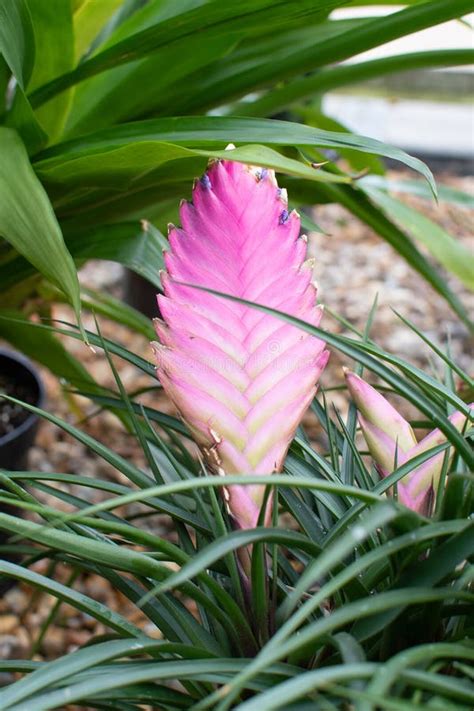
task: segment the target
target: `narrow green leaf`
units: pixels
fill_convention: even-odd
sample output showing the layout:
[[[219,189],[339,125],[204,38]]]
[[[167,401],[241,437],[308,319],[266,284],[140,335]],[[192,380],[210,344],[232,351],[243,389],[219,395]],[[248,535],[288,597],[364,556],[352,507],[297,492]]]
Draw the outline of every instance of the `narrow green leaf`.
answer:
[[[322,196],[324,200],[341,204],[371,228],[391,245],[407,262],[414,269],[444,298],[461,320],[471,331],[474,327],[468,312],[459,298],[447,284],[445,280],[420,252],[410,237],[385,215],[368,197],[365,192],[354,186],[340,186],[318,183],[302,185],[307,199],[309,190],[313,193],[313,199],[316,203]],[[299,189],[297,185],[292,184],[291,188]]]
[[[177,572],[172,574],[166,581],[158,586],[155,591],[158,595],[178,587],[212,566],[217,561],[239,548],[260,543],[277,543],[281,545],[306,551],[310,554],[315,555],[319,552],[319,547],[297,532],[284,531],[267,527],[236,531],[214,541],[202,550]]]
[[[133,331],[142,335],[149,340],[156,338],[150,319],[145,316],[136,309],[130,306],[121,300],[99,291],[88,289],[82,289],[81,302],[84,308],[127,327]]]
[[[340,352],[347,355],[377,374],[388,383],[400,394],[415,405],[434,422],[446,436],[449,441],[457,447],[459,452],[470,466],[474,466],[474,456],[470,447],[463,436],[444,415],[441,409],[437,407],[432,399],[428,400],[421,389],[415,387],[414,383],[421,383],[440,392],[446,400],[450,402],[468,417],[470,417],[470,411],[466,404],[447,388],[440,384],[433,378],[427,376],[419,369],[363,341],[356,341],[350,338],[338,336],[311,325],[284,312],[228,294],[193,284],[186,284],[186,286],[207,292],[242,304],[279,318],[283,321],[290,323],[336,347]],[[372,354],[378,358],[392,363],[405,372],[410,372],[413,383],[405,381],[391,369],[378,361]]]
[[[344,605],[327,616],[323,617],[308,625],[296,635],[285,641],[275,644],[275,637],[262,650],[255,660],[249,663],[247,668],[233,678],[226,688],[225,702],[217,708],[221,709],[229,709],[240,692],[258,672],[282,658],[287,658],[290,654],[301,655],[310,649],[314,652],[316,644],[322,640],[325,636],[356,620],[361,619],[402,606],[413,605],[446,600],[455,597],[464,600],[474,602],[474,595],[446,588],[409,588],[387,592],[383,592],[375,596],[371,596],[370,601],[364,599]],[[222,698],[222,693],[218,696]]]
[[[240,115],[267,116],[285,109],[300,101],[310,99],[317,95],[337,88],[355,83],[362,82],[385,75],[425,68],[439,68],[443,67],[469,65],[474,62],[474,50],[470,48],[415,52],[341,65],[327,68],[323,68],[311,75],[289,81],[286,85],[276,88],[250,103],[243,102],[232,108],[232,112]],[[359,30],[355,28],[351,34],[356,34]]]
[[[45,366],[58,377],[78,388],[89,389],[93,392],[100,391],[95,382],[81,363],[65,349],[61,342],[56,338],[52,332],[36,328],[34,324],[24,317],[23,313],[10,310],[0,309],[0,337],[8,342],[24,354]]]
[[[223,684],[230,679],[245,666],[247,660],[231,659],[215,659],[209,660],[179,659],[175,661],[160,661],[153,664],[145,663],[134,665],[129,662],[125,665],[103,665],[93,674],[78,678],[63,688],[54,688],[34,697],[35,711],[47,711],[63,707],[75,701],[92,698],[97,694],[102,694],[114,689],[119,689],[143,681],[174,680],[178,678],[182,680],[191,679],[209,681],[213,683]],[[289,665],[280,664],[269,667],[262,676],[267,684],[278,678],[287,678],[295,673],[295,669]],[[24,702],[9,707],[8,711],[31,711],[31,698]]]
[[[263,692],[254,698],[234,706],[235,711],[273,711],[284,708],[290,708],[289,703],[302,697],[309,692],[315,692],[320,689],[325,689],[334,682],[344,682],[362,679],[371,678],[378,669],[378,665],[371,663],[352,663],[354,664],[340,665],[301,673],[293,679],[284,681],[272,689]]]
[[[424,182],[417,180],[399,180],[390,178],[385,176],[372,175],[368,175],[358,180],[358,185],[365,189],[366,188],[398,193],[403,193],[426,199],[432,201],[432,195]],[[438,194],[440,202],[445,202],[469,209],[474,209],[474,197],[472,193],[465,192],[456,188],[438,182]]]
[[[434,550],[429,557],[409,570],[400,578],[399,585],[418,587],[422,585],[435,585],[441,582],[449,572],[455,570],[456,566],[460,564],[474,554],[474,525],[473,523]],[[386,611],[368,620],[366,619],[356,622],[353,629],[353,634],[359,639],[366,639],[385,628],[401,613],[403,608]]]
[[[402,652],[393,656],[384,666],[383,674],[375,675],[367,687],[367,693],[383,696],[390,696],[390,688],[405,669],[420,664],[425,665],[430,662],[439,659],[469,660],[474,662],[474,649],[470,649],[462,644],[440,643],[434,644],[425,644]],[[375,706],[368,702],[359,704],[360,711],[375,711]],[[474,701],[474,694],[471,692],[471,700]]]
[[[107,606],[81,593],[50,578],[10,562],[0,559],[0,574],[5,575],[24,582],[47,592],[55,597],[68,603],[77,609],[87,613],[110,628],[125,636],[134,638],[142,636],[141,631],[119,614],[115,612]]]
[[[171,644],[161,641],[147,639],[144,635],[141,639],[116,640],[93,645],[86,648],[77,650],[72,653],[41,667],[30,675],[9,688],[0,692],[0,701],[5,709],[17,704],[35,693],[52,688],[59,682],[78,673],[94,668],[98,665],[116,658],[132,656],[163,651],[165,654],[174,651],[185,653],[189,650],[183,645]],[[196,656],[206,654],[205,650],[195,650]]]
[[[472,683],[469,683],[468,679],[459,679],[445,675],[421,671],[412,669],[408,670],[405,669],[400,675],[403,680],[406,681],[418,689],[423,689],[435,693],[441,694],[446,698],[451,698],[464,703],[473,705],[474,700],[474,689]],[[465,665],[458,664],[461,666],[465,667]]]

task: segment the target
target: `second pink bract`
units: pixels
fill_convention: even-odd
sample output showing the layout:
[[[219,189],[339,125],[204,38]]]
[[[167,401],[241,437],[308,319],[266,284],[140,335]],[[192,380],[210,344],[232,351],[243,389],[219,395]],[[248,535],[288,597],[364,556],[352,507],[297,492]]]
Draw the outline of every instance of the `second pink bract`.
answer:
[[[179,283],[198,285],[282,311],[314,325],[319,325],[322,313],[316,302],[316,290],[312,282],[312,262],[306,262],[306,238],[300,238],[300,220],[297,213],[288,211],[286,192],[278,188],[273,171],[225,160],[214,162],[194,187],[192,201],[182,203],[180,210],[181,228],[171,227],[169,234],[170,249],[165,254],[166,271],[162,275],[163,295],[157,297],[162,319],[155,322],[158,342],[153,344],[157,360],[158,377],[205,455],[209,468],[220,474],[266,474],[281,471],[286,453],[301,420],[316,392],[316,384],[329,356],[323,341],[276,317],[247,306]],[[256,526],[264,492],[261,486],[226,486],[226,501],[236,524],[243,528]]]
[[[382,476],[386,476],[414,457],[446,441],[445,435],[437,428],[418,442],[410,425],[386,399],[374,388],[354,373],[347,371],[345,375],[348,388],[358,410],[358,419],[369,450]],[[424,515],[430,515],[446,453],[442,451],[411,471],[397,485],[398,499],[407,507]],[[448,418],[460,432],[466,424],[466,416],[460,412],[456,412]],[[447,456],[452,459],[452,449]]]

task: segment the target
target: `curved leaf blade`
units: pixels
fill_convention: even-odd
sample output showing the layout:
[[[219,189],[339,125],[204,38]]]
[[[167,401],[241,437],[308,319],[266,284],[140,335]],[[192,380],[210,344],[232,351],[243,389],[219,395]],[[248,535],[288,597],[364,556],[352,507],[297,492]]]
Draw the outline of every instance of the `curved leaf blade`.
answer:
[[[0,205],[0,234],[21,254],[29,261],[48,279],[63,291],[74,307],[77,317],[80,318],[80,298],[77,274],[71,255],[67,249],[58,223],[46,193],[33,171],[23,144],[15,131],[0,126],[0,150],[2,158],[0,162],[0,191],[2,198]]]

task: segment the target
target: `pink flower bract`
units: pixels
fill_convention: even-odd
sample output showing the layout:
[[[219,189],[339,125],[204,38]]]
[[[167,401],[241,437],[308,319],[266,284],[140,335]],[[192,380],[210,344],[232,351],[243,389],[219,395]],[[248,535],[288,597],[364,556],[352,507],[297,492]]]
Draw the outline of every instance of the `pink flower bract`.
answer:
[[[418,442],[410,425],[386,399],[374,388],[353,372],[347,371],[345,375],[348,389],[358,410],[358,420],[369,450],[379,472],[384,477],[416,456],[439,444],[446,442],[446,437],[439,429],[435,429]],[[397,485],[398,498],[403,505],[423,515],[429,516],[432,511],[446,453],[440,452],[408,473]],[[449,417],[452,424],[461,432],[465,426],[467,418],[463,413],[457,411]],[[453,452],[452,447],[448,453],[448,462],[453,458]],[[472,403],[469,408],[474,408]]]
[[[206,173],[194,186],[192,202],[183,202],[180,209],[181,228],[171,227],[169,234],[170,249],[165,254],[166,271],[162,275],[163,294],[158,297],[162,319],[154,321],[159,342],[153,344],[158,364],[157,371],[160,381],[201,448],[211,469],[220,474],[267,474],[281,470],[286,453],[304,413],[316,393],[316,384],[328,358],[324,342],[296,327],[261,311],[183,284],[199,285],[285,312],[314,325],[319,325],[322,311],[316,304],[316,290],[312,282],[312,262],[305,262],[306,238],[299,238],[300,220],[297,213],[288,211],[286,192],[278,188],[273,171],[225,160],[212,163]],[[248,528],[256,525],[263,496],[262,486],[233,486],[226,488],[226,500],[237,525]]]

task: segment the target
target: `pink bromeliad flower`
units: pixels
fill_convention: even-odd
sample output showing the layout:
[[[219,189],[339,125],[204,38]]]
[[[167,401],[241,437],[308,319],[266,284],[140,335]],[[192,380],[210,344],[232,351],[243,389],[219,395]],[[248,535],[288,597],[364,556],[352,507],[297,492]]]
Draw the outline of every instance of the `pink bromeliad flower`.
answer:
[[[418,442],[410,425],[380,393],[354,373],[346,371],[345,375],[348,389],[358,410],[358,420],[369,450],[379,472],[384,477],[416,456],[446,441],[445,435],[437,428]],[[397,485],[398,498],[405,506],[424,515],[430,515],[433,505],[446,453],[442,451],[408,473]],[[460,412],[456,412],[448,419],[461,432],[466,423],[466,416]],[[452,447],[448,458],[453,456]]]
[[[172,226],[169,233],[170,249],[164,255],[166,270],[161,276],[164,294],[157,297],[162,319],[154,321],[159,342],[154,344],[158,377],[203,452],[209,467],[219,474],[266,474],[281,471],[286,453],[301,420],[316,392],[316,383],[329,357],[324,342],[277,318],[255,309],[182,284],[198,285],[282,311],[314,325],[319,324],[323,312],[316,304],[316,289],[312,282],[312,262],[306,260],[306,237],[299,237],[300,219],[296,211],[288,212],[286,191],[278,188],[273,171],[224,160],[212,163],[205,174],[194,186],[192,202],[183,202],[180,209],[181,228]],[[244,528],[256,526],[264,492],[262,486],[229,486],[224,493],[228,508],[238,526]],[[267,523],[271,512],[267,506]]]

